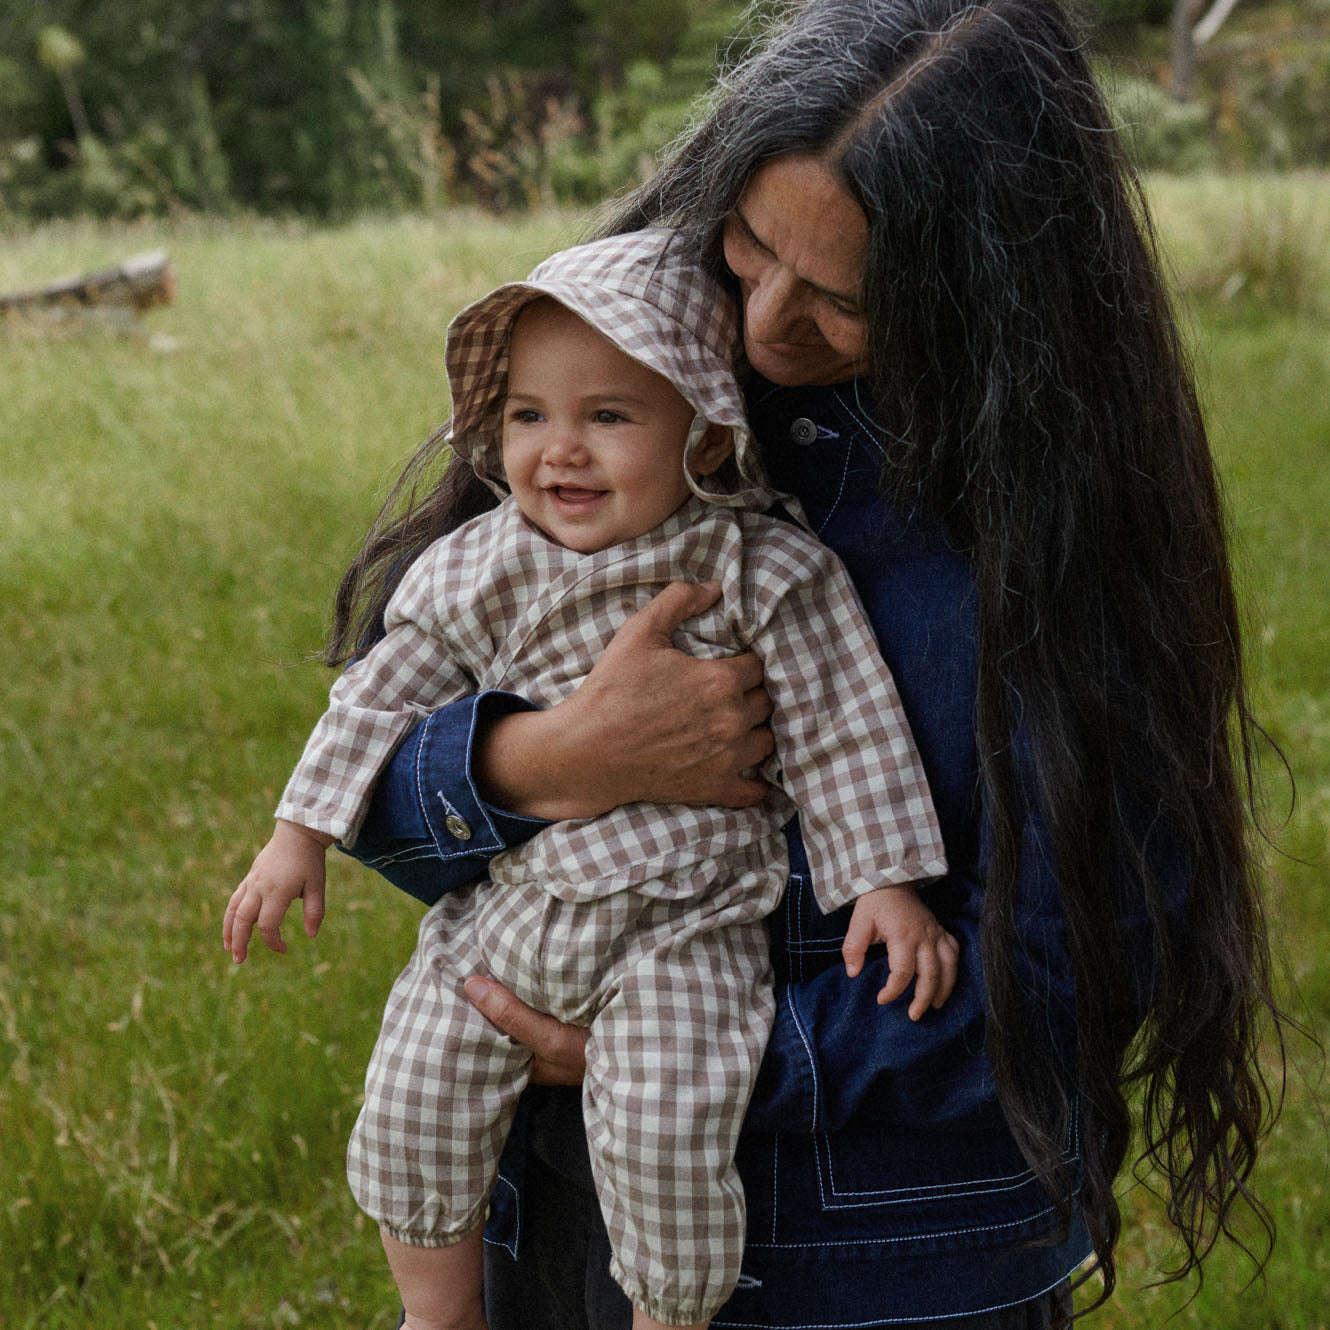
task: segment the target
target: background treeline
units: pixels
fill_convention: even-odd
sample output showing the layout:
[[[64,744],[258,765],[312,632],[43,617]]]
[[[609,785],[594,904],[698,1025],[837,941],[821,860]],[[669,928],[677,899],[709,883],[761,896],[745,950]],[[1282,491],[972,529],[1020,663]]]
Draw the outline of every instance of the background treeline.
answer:
[[[690,98],[705,85],[728,34],[738,30],[743,4],[734,0],[486,0],[100,0],[0,0],[0,210],[35,216],[81,212],[125,215],[177,206],[210,212],[232,208],[329,216],[466,201],[497,209],[543,202],[589,200],[626,178],[682,124]]]
[[[764,5],[720,0],[333,0],[0,0],[0,218],[238,210],[335,218],[363,211],[432,210],[458,201],[500,210],[552,202],[586,204],[636,179],[662,145],[685,125],[689,106],[720,64],[742,53],[745,22],[760,22]],[[1213,0],[1084,0],[1082,11],[1142,165],[1177,169],[1249,165],[1266,168],[1330,164],[1330,0],[1239,0],[1218,34],[1190,52],[1184,87],[1178,85],[1176,33],[1213,9]]]

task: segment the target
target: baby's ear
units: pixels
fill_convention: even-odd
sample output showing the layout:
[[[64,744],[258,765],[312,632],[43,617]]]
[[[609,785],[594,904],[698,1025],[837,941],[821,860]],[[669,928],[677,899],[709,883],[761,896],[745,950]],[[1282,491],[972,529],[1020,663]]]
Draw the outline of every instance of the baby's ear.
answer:
[[[692,450],[689,459],[690,470],[695,477],[709,476],[733,453],[733,437],[729,427],[710,422],[702,436]]]

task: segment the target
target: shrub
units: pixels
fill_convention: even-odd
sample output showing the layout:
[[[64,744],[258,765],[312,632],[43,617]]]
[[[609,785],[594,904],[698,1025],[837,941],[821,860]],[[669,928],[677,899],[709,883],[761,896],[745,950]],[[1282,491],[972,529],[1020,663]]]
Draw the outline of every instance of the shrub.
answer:
[[[1293,36],[1245,47],[1239,44],[1216,56],[1204,69],[1203,85],[1207,99],[1219,108],[1216,128],[1225,159],[1231,164],[1267,169],[1281,169],[1330,163],[1330,41]]]
[[[1179,102],[1155,83],[1120,72],[1102,74],[1101,79],[1112,116],[1122,136],[1127,150],[1138,169],[1187,173],[1203,169],[1214,164],[1216,154],[1210,135],[1209,113],[1203,104],[1195,101]]]

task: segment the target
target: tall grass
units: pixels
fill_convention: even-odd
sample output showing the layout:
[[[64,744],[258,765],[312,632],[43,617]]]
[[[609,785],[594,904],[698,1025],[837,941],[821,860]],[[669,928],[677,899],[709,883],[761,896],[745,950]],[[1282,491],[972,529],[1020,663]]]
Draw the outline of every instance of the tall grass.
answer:
[[[1185,291],[1235,312],[1330,317],[1330,175],[1307,172],[1282,175],[1153,177],[1150,192],[1161,217],[1168,247]]]
[[[220,904],[264,835],[277,789],[328,684],[322,669],[300,664],[318,647],[331,586],[399,461],[447,409],[440,354],[450,312],[500,279],[523,271],[574,229],[561,218],[521,226],[369,224],[335,232],[191,225],[166,233],[63,227],[12,239],[0,253],[0,285],[17,285],[108,262],[165,239],[180,273],[180,303],[150,320],[180,343],[173,354],[105,335],[1,342],[0,437],[5,438],[5,499],[0,514],[0,639],[7,643],[0,743],[7,849],[0,899],[0,1324],[22,1326],[368,1325],[391,1324],[392,1297],[375,1244],[348,1203],[341,1157],[386,987],[410,948],[415,909],[366,875],[335,862],[328,930],[284,965],[266,956],[235,973],[219,948]]]
[[[237,971],[220,949],[220,906],[263,836],[278,789],[324,696],[326,673],[313,664],[332,587],[385,486],[410,448],[447,410],[440,355],[447,318],[464,302],[577,234],[576,220],[552,215],[509,226],[472,219],[367,222],[337,230],[176,222],[161,230],[68,225],[3,237],[0,290],[63,275],[166,243],[180,274],[180,301],[145,320],[178,344],[173,352],[114,336],[0,337],[4,497],[0,507],[0,639],[6,643],[0,762],[6,869],[0,882],[0,1323],[6,1327],[389,1327],[396,1303],[374,1237],[346,1193],[341,1157],[385,993],[413,943],[417,908],[351,863],[334,859],[325,932],[279,960],[262,951]],[[1223,296],[1198,262],[1227,242],[1232,210],[1206,201],[1245,187],[1202,181],[1158,185],[1164,231],[1190,289],[1208,407],[1225,469],[1254,627],[1262,712],[1294,765],[1301,795],[1283,842],[1310,865],[1272,858],[1272,898],[1287,1001],[1317,1031],[1330,1030],[1330,977],[1322,899],[1330,824],[1330,604],[1327,383],[1330,347],[1311,305],[1282,312],[1268,295]],[[1237,1297],[1244,1271],[1219,1267],[1178,1323],[1222,1327],[1320,1327],[1330,1243],[1316,1061],[1301,1048],[1289,1106],[1260,1174],[1283,1230],[1270,1281]],[[1124,1252],[1125,1286],[1099,1325],[1156,1327],[1180,1298],[1141,1290],[1168,1256],[1155,1205],[1137,1191]],[[1297,207],[1324,208],[1330,190],[1318,180],[1292,187]]]

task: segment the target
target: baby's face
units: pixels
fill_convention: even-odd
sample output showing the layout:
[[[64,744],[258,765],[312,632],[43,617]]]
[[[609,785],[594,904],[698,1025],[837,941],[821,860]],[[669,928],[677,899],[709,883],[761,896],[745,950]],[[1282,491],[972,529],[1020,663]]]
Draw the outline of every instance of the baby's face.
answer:
[[[507,396],[503,407],[502,460],[509,486],[524,515],[552,539],[570,549],[588,554],[647,533],[678,509],[689,494],[682,457],[694,410],[669,381],[624,353],[566,307],[546,298],[527,306],[516,320],[511,341]]]

